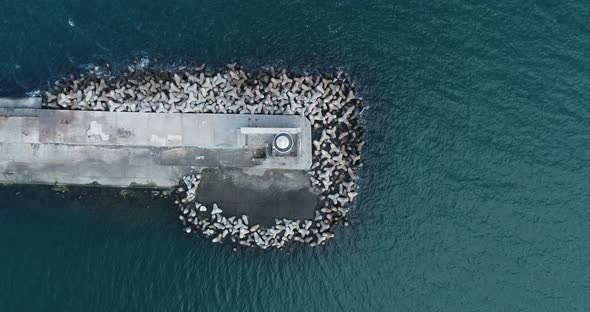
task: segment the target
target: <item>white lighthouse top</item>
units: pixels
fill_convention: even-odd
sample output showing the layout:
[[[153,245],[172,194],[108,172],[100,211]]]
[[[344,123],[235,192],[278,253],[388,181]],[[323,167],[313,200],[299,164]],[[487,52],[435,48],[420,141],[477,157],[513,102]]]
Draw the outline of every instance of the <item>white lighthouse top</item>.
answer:
[[[283,135],[278,137],[277,138],[275,143],[278,148],[283,150],[288,148],[290,144],[289,138]]]

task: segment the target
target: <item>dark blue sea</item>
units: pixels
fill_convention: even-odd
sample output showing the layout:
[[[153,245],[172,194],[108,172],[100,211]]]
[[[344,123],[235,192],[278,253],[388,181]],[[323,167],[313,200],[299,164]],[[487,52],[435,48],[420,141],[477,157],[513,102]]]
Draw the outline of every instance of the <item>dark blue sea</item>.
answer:
[[[341,229],[327,248],[305,248],[292,253],[238,250],[182,235],[172,200],[153,196],[149,191],[128,195],[105,189],[73,189],[64,193],[45,187],[0,187],[0,311],[508,311],[590,311],[590,3],[586,1],[279,1],[161,1],[1,0],[0,5],[0,96],[20,96],[49,88],[59,77],[107,63],[118,71],[135,61],[166,66],[190,62],[219,66],[234,61],[252,67],[273,64],[292,69],[341,67],[350,72],[365,103],[366,140],[359,198],[352,212],[351,227]]]

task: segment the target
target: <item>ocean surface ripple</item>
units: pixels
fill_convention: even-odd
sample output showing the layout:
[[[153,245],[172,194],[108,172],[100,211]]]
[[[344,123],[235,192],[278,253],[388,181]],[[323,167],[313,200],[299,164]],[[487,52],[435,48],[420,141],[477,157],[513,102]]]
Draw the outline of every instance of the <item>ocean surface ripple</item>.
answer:
[[[180,235],[172,201],[141,192],[127,198],[110,189],[74,190],[62,194],[43,187],[1,187],[0,196],[0,311],[463,311],[590,311],[590,113],[590,9],[585,1],[523,1],[502,4],[436,0],[427,2],[353,1],[322,2],[300,1],[100,1],[90,3],[82,1],[7,1],[0,11],[0,95],[22,95],[49,86],[62,75],[108,61],[115,68],[123,68],[136,59],[168,66],[187,61],[222,64],[235,60],[252,67],[269,64],[307,68],[337,66],[349,69],[367,106],[365,157],[357,205],[352,211],[352,226],[341,231],[328,248],[307,248],[293,253],[237,251]]]

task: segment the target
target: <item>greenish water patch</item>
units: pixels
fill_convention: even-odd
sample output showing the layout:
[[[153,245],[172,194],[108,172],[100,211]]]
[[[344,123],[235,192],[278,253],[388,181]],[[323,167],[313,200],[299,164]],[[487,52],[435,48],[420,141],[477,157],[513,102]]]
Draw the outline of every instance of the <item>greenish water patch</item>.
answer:
[[[197,201],[210,208],[215,202],[228,215],[232,216],[248,215],[251,224],[259,223],[266,225],[274,225],[276,218],[280,219],[284,218],[293,220],[300,219],[313,219],[318,204],[317,195],[312,190],[309,177],[305,171],[281,170],[255,170],[245,171],[241,169],[221,168],[203,170],[202,179],[197,192]]]
[[[55,192],[65,192],[69,191],[69,189],[66,185],[62,185],[56,184],[55,185],[51,187],[51,190]]]

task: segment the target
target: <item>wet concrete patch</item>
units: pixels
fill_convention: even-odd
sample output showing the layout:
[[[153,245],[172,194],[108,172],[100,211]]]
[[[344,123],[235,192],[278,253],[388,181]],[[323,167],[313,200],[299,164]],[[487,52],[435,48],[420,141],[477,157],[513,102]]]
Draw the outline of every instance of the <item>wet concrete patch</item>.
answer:
[[[198,201],[210,208],[214,202],[224,211],[224,215],[248,215],[251,224],[274,224],[274,218],[303,219],[313,218],[317,203],[317,195],[313,193],[310,187],[310,180],[305,171],[283,170],[247,170],[228,168],[203,169],[201,183],[197,192]]]

